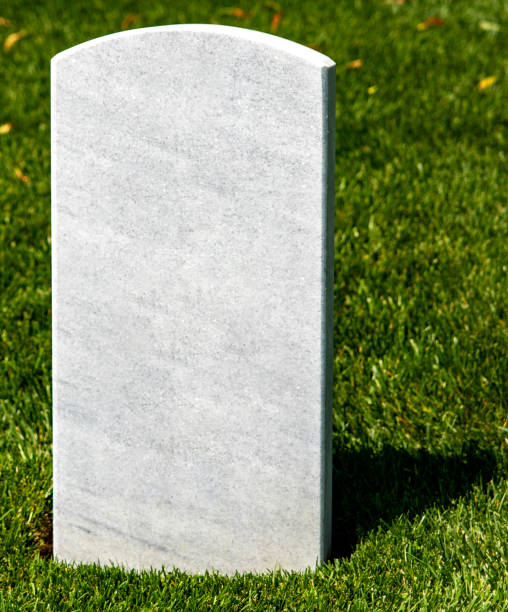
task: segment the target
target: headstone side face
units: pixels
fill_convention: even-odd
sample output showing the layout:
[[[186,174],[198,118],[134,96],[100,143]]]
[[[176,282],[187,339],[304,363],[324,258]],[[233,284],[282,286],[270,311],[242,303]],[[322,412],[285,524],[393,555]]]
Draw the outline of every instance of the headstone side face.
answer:
[[[294,43],[260,33],[221,26],[168,26],[115,34],[66,50],[51,60],[54,458],[54,548],[56,557],[67,561],[113,563],[135,568],[175,567],[192,572],[263,571],[277,567],[300,570],[326,558],[330,547],[331,499],[331,350],[333,294],[333,202],[335,66],[328,58]]]

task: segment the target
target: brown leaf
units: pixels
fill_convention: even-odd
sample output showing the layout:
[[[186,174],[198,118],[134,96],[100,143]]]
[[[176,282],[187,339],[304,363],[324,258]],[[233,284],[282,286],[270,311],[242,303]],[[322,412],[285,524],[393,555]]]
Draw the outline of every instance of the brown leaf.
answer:
[[[362,67],[363,63],[361,59],[356,59],[349,62],[345,65],[345,69],[347,70],[351,70],[358,69]]]
[[[122,21],[121,25],[121,29],[124,30],[128,29],[132,24],[140,20],[140,15],[138,14],[127,14]]]
[[[20,180],[25,183],[29,183],[30,181],[29,177],[23,174],[23,173],[19,167],[14,167],[14,171],[19,180]]]
[[[325,45],[314,44],[312,43],[307,45],[310,48],[318,51],[322,51],[325,49]]]
[[[0,135],[6,134],[10,132],[12,128],[12,123],[6,123],[2,125],[0,125]]]
[[[491,86],[497,81],[497,77],[495,76],[490,76],[484,78],[480,80],[478,84],[478,89],[483,90]]]
[[[0,26],[7,27],[10,25],[10,21],[7,19],[3,17],[0,17]]]
[[[247,12],[240,8],[236,7],[231,7],[233,8],[226,8],[221,11],[222,14],[230,15],[233,16],[238,19],[250,19],[253,17],[253,13]]]
[[[22,30],[18,32],[9,34],[4,42],[4,50],[7,52],[21,39],[26,36],[27,36],[28,32],[26,30]]]
[[[429,18],[422,22],[417,25],[417,30],[421,31],[425,30],[431,27],[441,26],[445,26],[445,22],[442,18],[435,16]]]
[[[282,17],[282,12],[278,12],[273,14],[271,21],[271,28],[272,32],[276,32],[279,28]]]

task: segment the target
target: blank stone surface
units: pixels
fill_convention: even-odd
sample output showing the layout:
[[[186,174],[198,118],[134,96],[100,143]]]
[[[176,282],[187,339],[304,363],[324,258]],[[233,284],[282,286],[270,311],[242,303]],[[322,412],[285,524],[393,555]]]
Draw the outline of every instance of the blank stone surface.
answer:
[[[54,548],[57,559],[203,572],[211,568],[226,573],[312,567],[329,554],[331,499],[331,375],[335,65],[330,59],[301,45],[262,33],[224,26],[188,25],[142,29],[105,36],[64,51],[52,59],[53,386],[54,392]]]

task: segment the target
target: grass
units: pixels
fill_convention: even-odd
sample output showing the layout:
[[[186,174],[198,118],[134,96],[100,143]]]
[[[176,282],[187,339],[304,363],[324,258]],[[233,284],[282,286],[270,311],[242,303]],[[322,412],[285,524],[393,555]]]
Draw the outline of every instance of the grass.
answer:
[[[13,124],[0,135],[0,582],[0,610],[165,609],[290,610],[339,609],[362,610],[508,610],[508,468],[507,351],[508,239],[503,102],[507,20],[502,0],[408,1],[372,0],[284,0],[277,34],[318,48],[337,61],[336,248],[334,403],[334,559],[312,572],[236,576],[230,579],[217,575],[191,576],[176,572],[137,573],[91,566],[73,567],[51,561],[51,380],[49,58],[64,48],[120,29],[126,15],[136,15],[129,27],[191,22],[234,24],[270,32],[277,3],[238,1],[244,13],[236,18],[228,6],[208,0],[139,2],[4,0],[0,9],[0,43],[13,33],[26,32],[8,51],[0,47],[0,125]],[[430,17],[440,17],[445,24],[416,27]],[[482,90],[477,84],[491,75],[497,80]],[[362,67],[346,70],[347,62],[361,58]]]

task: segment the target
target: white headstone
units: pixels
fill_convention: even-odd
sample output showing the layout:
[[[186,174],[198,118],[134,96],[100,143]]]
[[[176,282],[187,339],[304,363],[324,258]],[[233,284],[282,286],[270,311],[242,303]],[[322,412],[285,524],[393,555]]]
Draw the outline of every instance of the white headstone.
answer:
[[[78,45],[55,56],[51,62],[52,95],[53,367],[54,411],[54,547],[56,558],[69,561],[123,564],[131,568],[178,568],[192,572],[262,571],[276,567],[299,570],[327,558],[330,544],[331,492],[331,378],[335,63],[315,50],[263,33],[225,26],[185,25],[142,29],[114,34]]]

